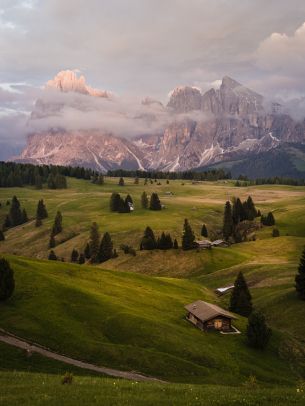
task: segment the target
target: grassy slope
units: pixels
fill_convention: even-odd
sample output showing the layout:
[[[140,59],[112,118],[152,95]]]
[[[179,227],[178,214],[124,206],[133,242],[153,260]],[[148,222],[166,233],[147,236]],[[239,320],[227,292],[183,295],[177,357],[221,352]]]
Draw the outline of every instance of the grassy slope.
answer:
[[[108,179],[105,186],[92,185],[88,182],[69,179],[70,188],[65,191],[38,191],[26,188],[0,190],[1,203],[16,194],[32,217],[38,200],[43,196],[51,217],[38,230],[30,223],[6,233],[7,241],[0,243],[0,251],[30,256],[46,257],[50,228],[57,209],[63,210],[64,232],[57,240],[71,238],[56,247],[56,253],[68,259],[73,246],[81,250],[87,239],[90,222],[98,221],[101,231],[110,231],[117,246],[124,241],[137,247],[145,225],[151,225],[155,231],[169,231],[180,239],[183,218],[187,216],[198,236],[202,222],[207,223],[209,229],[216,230],[221,227],[223,204],[226,199],[235,195],[245,198],[250,194],[262,212],[273,211],[281,234],[280,238],[272,239],[270,227],[257,232],[257,241],[235,245],[231,248],[200,252],[143,252],[134,257],[122,255],[102,265],[111,271],[94,270],[84,267],[80,270],[78,266],[15,259],[22,288],[12,301],[13,307],[5,313],[5,325],[19,333],[71,354],[82,356],[86,347],[86,358],[122,368],[132,368],[178,380],[190,380],[190,373],[194,373],[199,381],[234,383],[253,373],[264,381],[277,381],[287,373],[271,349],[267,356],[258,356],[245,346],[244,337],[224,337],[212,334],[206,337],[183,321],[183,304],[199,297],[210,300],[216,300],[204,287],[213,288],[232,282],[240,269],[244,271],[251,285],[255,306],[263,309],[271,326],[280,332],[274,334],[273,346],[279,346],[281,354],[299,360],[303,358],[305,327],[299,320],[304,320],[305,310],[294,294],[293,281],[299,256],[305,240],[304,188],[277,185],[243,188],[234,188],[231,182],[204,183],[191,186],[190,182],[172,181],[168,184],[143,186],[143,181],[137,186],[128,179],[124,188],[116,186],[117,180]],[[114,190],[132,195],[136,204],[136,212],[129,214],[108,213],[109,194]],[[139,208],[140,196],[144,189],[148,192],[157,191],[167,209],[161,212],[144,211]],[[147,278],[115,271],[116,269],[166,277],[192,278],[193,283],[183,280]],[[0,219],[4,217],[8,207],[1,205]],[[171,190],[175,196],[165,197],[166,190]],[[40,290],[41,286],[49,293],[46,298]],[[221,298],[221,304],[226,305],[228,296]],[[242,319],[239,326],[245,328]]]
[[[170,384],[162,385],[154,383],[139,383],[95,376],[87,371],[79,369],[33,354],[30,358],[21,350],[0,343],[0,405],[11,406],[17,406],[21,404],[25,406],[52,405],[62,404],[74,406],[86,404],[102,404],[106,406],[123,405],[166,405],[170,404],[181,405],[200,405],[207,404],[207,398],[209,405],[232,405],[241,404],[266,406],[270,404],[279,406],[294,405],[303,405],[305,401],[305,392],[296,392],[301,386],[297,381],[295,387],[272,387],[264,388],[261,384],[256,388],[248,388],[242,384],[235,387],[222,385],[221,389],[216,385],[198,385]],[[67,372],[72,372],[74,376],[72,386],[65,386],[61,384],[62,376]]]
[[[237,384],[253,373],[261,381],[272,383],[280,382],[288,384],[295,381],[295,375],[288,371],[285,362],[280,360],[275,349],[278,344],[278,337],[274,337],[273,343],[267,352],[258,357],[257,352],[247,347],[244,335],[226,336],[215,333],[203,334],[184,320],[185,312],[183,306],[199,297],[211,301],[215,300],[211,293],[200,285],[184,280],[156,278],[130,273],[97,269],[92,267],[73,265],[48,261],[40,261],[9,257],[16,274],[17,291],[9,303],[1,306],[1,326],[19,335],[31,339],[61,352],[97,363],[124,369],[131,369],[177,381],[190,381],[210,383]],[[244,332],[246,322],[241,318],[234,324]]]
[[[17,372],[13,373],[0,373],[0,383],[1,387],[0,398],[0,405],[17,406],[22,405],[26,406],[47,405],[45,406],[62,405],[69,406],[86,405],[123,406],[127,405],[140,406],[171,405],[192,406],[196,405],[223,406],[243,405],[252,406],[267,406],[271,404],[275,406],[304,405],[305,399],[305,392],[297,392],[296,388],[283,387],[268,389],[261,388],[251,389],[239,387],[223,387],[207,385],[195,385],[175,384],[163,385],[152,383],[138,383],[126,381],[101,378],[75,377],[71,386],[61,385],[59,377],[43,374],[29,374]]]

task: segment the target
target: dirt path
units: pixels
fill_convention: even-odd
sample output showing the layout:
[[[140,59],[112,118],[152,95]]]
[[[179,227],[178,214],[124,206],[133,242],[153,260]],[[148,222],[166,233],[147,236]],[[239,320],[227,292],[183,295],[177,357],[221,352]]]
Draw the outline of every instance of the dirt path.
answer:
[[[152,381],[165,383],[165,382],[153,377],[146,376],[133,372],[122,371],[105,367],[98,366],[85,362],[81,361],[56,353],[36,344],[32,344],[20,338],[10,334],[0,329],[0,341],[9,345],[22,349],[31,353],[37,353],[45,357],[49,358],[71,365],[81,368],[115,377],[138,381]]]

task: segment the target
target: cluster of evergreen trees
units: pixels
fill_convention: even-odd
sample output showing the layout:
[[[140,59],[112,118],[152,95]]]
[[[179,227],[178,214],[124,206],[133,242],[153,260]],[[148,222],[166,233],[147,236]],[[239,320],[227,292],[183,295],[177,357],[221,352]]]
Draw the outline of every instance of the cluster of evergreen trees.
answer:
[[[237,227],[239,223],[246,220],[253,221],[257,217],[261,216],[260,210],[257,210],[250,195],[243,204],[239,198],[234,198],[232,205],[230,201],[226,202],[224,210],[223,232],[223,236],[226,241],[232,238],[237,242],[242,242],[242,237],[239,233],[238,227]]]
[[[6,229],[20,225],[25,223],[28,221],[28,217],[25,209],[24,208],[22,209],[19,201],[16,196],[13,196],[12,200],[10,204],[10,209],[8,214],[6,215],[2,229],[5,231]]]
[[[268,216],[261,215],[261,223],[266,226],[271,226],[275,225],[275,220],[272,212],[270,212],[266,215]]]
[[[162,232],[160,237],[156,238],[153,231],[150,227],[146,227],[144,234],[140,243],[140,250],[152,250],[157,249],[164,250],[173,249],[178,249],[178,243],[176,239],[173,240],[170,234]]]
[[[41,165],[25,164],[9,162],[0,162],[0,187],[19,187],[27,185],[34,186],[38,189],[42,188],[43,183],[49,183],[48,187],[54,188],[54,184],[58,188],[63,187],[64,181],[60,176],[56,179],[56,175],[67,176],[76,178],[89,180],[99,176],[97,172],[90,169],[86,169],[81,167],[71,167],[48,165]]]
[[[79,253],[78,250],[74,249],[73,249],[71,253],[71,262],[77,263],[80,264],[84,264],[86,259],[84,253]]]
[[[125,199],[122,198],[119,193],[112,193],[110,200],[110,211],[114,212],[125,213],[129,213],[131,208],[133,205],[133,201],[132,197],[128,194]]]
[[[244,277],[242,272],[239,272],[234,284],[230,299],[229,310],[236,313],[248,318],[248,323],[246,332],[249,345],[254,348],[259,349],[264,349],[267,345],[270,339],[271,335],[271,329],[267,326],[266,321],[264,316],[261,312],[253,310],[252,298],[246,281]]]
[[[110,234],[106,231],[101,238],[98,226],[96,222],[94,222],[91,227],[90,232],[90,236],[89,241],[86,246],[84,253],[85,258],[89,260],[92,263],[101,263],[106,261],[117,256],[116,250],[113,247],[113,243]]]
[[[107,173],[108,176],[113,177],[123,177],[157,179],[165,179],[169,180],[182,179],[186,180],[209,181],[213,181],[223,179],[231,179],[231,173],[221,169],[217,169],[202,171],[195,171],[173,172],[153,171],[131,170],[118,169],[116,170],[109,170]]]

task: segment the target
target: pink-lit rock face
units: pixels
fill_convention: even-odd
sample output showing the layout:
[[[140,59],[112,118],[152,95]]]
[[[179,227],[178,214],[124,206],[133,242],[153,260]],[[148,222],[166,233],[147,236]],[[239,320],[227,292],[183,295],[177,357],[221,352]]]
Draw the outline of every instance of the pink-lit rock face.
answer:
[[[82,74],[79,78],[75,71],[65,70],[66,71],[61,71],[55,76],[53,80],[49,80],[46,85],[46,89],[57,89],[63,92],[75,92],[92,96],[99,97],[109,97],[109,95],[106,91],[102,91],[93,88],[87,85],[85,78]]]
[[[28,139],[27,145],[18,160],[24,162],[67,165],[80,165],[104,171],[119,167],[131,169],[156,169],[170,171],[181,171],[229,160],[243,159],[250,154],[254,155],[274,149],[283,143],[305,143],[305,121],[298,123],[282,111],[265,110],[263,97],[228,77],[224,77],[219,89],[211,89],[203,94],[199,89],[191,87],[178,87],[172,92],[168,105],[164,106],[159,102],[148,98],[142,101],[142,106],[152,108],[151,112],[129,115],[131,121],[143,120],[149,123],[162,117],[167,117],[158,130],[151,132],[148,126],[142,134],[129,134],[128,139],[124,138],[125,126],[119,136],[112,127],[125,116],[124,123],[130,124],[126,118],[128,112],[120,108],[116,110],[114,98],[108,98],[107,92],[101,92],[87,86],[83,76],[78,77],[74,71],[62,71],[52,80],[48,82],[47,88],[54,88],[64,92],[75,92],[89,96],[106,97],[108,100],[99,100],[77,95],[72,104],[75,114],[80,114],[91,106],[104,101],[111,110],[114,120],[106,130],[106,115],[101,110],[99,125],[95,125],[89,118],[85,129],[77,127],[74,131],[67,129],[64,125],[34,132]],[[67,106],[65,96],[58,100],[51,97],[48,101],[37,100],[31,119],[38,123],[42,120],[63,115]]]

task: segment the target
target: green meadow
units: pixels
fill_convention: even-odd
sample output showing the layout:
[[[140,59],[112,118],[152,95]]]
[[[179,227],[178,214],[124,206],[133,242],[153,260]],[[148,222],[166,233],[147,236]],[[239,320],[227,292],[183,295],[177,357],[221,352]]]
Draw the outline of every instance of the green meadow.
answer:
[[[106,178],[105,185],[95,185],[87,181],[68,178],[68,190],[36,190],[28,187],[0,189],[0,223],[8,212],[5,202],[15,194],[29,215],[29,222],[5,232],[6,240],[0,243],[0,253],[8,259],[15,272],[16,288],[14,295],[7,303],[0,305],[1,316],[0,327],[26,339],[36,342],[58,352],[99,365],[144,373],[170,382],[164,385],[153,383],[135,383],[100,377],[36,356],[29,360],[18,350],[0,344],[0,385],[6,389],[0,395],[0,404],[58,404],[60,398],[65,405],[84,403],[84,399],[92,399],[92,405],[104,398],[104,404],[207,404],[211,405],[234,404],[304,404],[304,392],[295,390],[305,375],[305,305],[295,296],[294,279],[300,255],[305,244],[305,188],[276,185],[237,187],[230,181],[193,183],[179,180],[144,185],[142,178],[137,186],[132,179],[125,179],[125,187],[117,186],[118,179]],[[180,249],[167,251],[138,251],[144,228],[149,225],[157,235],[166,230],[181,243],[183,221],[187,217],[198,239],[202,223],[206,224],[210,235],[216,237],[221,229],[224,203],[235,196],[245,200],[250,194],[261,213],[273,212],[281,237],[272,238],[272,226],[256,230],[256,240],[210,250],[184,252]],[[263,311],[273,331],[272,340],[265,351],[252,350],[247,344],[245,333],[247,320],[239,315],[234,325],[243,333],[239,335],[224,335],[216,333],[202,333],[185,320],[185,305],[200,298],[227,307],[229,296],[217,297],[213,289],[233,283],[240,269],[244,274],[252,292],[254,306]],[[90,224],[97,221],[101,233],[108,231],[118,251],[119,257],[96,266],[70,264],[69,260],[73,247],[82,252],[88,240]],[[136,211],[126,214],[111,213],[109,209],[110,194],[116,191],[125,196],[129,193],[134,201]],[[55,253],[66,261],[47,261],[50,232],[57,209],[61,211],[63,218],[63,232],[56,237]],[[140,207],[140,197],[144,190],[148,193],[157,192],[165,208],[157,213]],[[37,203],[42,197],[50,214],[41,227],[35,228],[34,220]],[[75,377],[71,387],[59,384],[64,371],[72,371]],[[121,243],[132,245],[137,251],[137,256],[125,255],[119,248]],[[250,376],[256,376],[257,386],[249,388],[246,384]],[[26,391],[32,395],[26,400]]]

